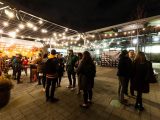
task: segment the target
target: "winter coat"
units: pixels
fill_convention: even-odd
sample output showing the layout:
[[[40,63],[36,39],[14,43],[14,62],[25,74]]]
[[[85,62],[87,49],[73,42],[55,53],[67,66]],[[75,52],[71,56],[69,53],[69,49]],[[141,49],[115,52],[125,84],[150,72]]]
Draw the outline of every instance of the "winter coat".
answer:
[[[74,55],[70,56],[69,56],[67,61],[66,68],[67,72],[75,72],[75,68],[74,68],[76,63],[78,59],[78,57]]]
[[[143,92],[144,93],[148,93],[149,91],[149,82],[152,75],[151,70],[152,70],[151,65],[151,63],[147,61],[145,63],[141,63],[141,64],[134,61],[133,64],[132,72],[133,88],[134,90]]]
[[[119,59],[118,68],[117,76],[121,77],[125,77],[130,78],[131,77],[132,63],[131,59],[128,57],[122,57]]]
[[[78,67],[77,69],[77,73],[79,78],[79,83],[80,81],[79,86],[81,90],[91,90],[94,86],[94,79],[96,72],[96,68],[94,64],[95,63],[90,62],[92,63],[85,63],[83,60]]]

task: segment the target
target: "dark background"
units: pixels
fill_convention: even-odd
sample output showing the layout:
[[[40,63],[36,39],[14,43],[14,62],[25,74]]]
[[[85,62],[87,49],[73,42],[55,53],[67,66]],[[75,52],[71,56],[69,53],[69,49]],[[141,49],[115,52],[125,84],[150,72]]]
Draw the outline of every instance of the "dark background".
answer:
[[[77,30],[80,32],[83,32],[109,26],[126,22],[138,19],[152,16],[160,14],[160,0],[4,0],[11,6],[17,8],[43,18],[58,24]]]

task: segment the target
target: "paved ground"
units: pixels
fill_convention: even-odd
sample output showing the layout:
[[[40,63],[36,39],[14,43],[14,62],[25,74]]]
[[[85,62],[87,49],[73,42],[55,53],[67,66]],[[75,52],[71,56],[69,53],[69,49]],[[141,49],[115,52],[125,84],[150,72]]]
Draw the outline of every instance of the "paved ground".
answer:
[[[143,99],[144,103],[145,110],[143,112],[135,111],[134,106],[135,99],[130,97],[127,98],[129,102],[129,106],[122,105],[118,102],[117,97],[117,91],[118,83],[116,75],[116,69],[112,68],[108,68],[98,67],[97,70],[97,74],[95,82],[94,94],[93,101],[94,103],[87,109],[83,109],[79,106],[82,101],[82,94],[78,96],[75,91],[70,91],[66,86],[68,85],[68,81],[66,75],[63,79],[62,83],[62,87],[56,89],[56,96],[61,100],[56,103],[46,103],[44,93],[42,90],[42,86],[38,86],[37,83],[29,83],[29,78],[23,75],[22,78],[24,82],[23,84],[16,85],[14,80],[13,82],[15,85],[13,90],[12,88],[11,98],[10,103],[6,106],[0,110],[0,120],[160,120],[160,83],[151,84],[151,90],[149,94],[145,94]]]

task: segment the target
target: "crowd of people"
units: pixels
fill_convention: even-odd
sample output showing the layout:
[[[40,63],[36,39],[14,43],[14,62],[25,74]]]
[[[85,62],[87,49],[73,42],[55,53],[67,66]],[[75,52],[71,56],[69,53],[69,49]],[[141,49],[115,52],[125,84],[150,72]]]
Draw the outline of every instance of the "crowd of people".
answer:
[[[9,68],[6,67],[11,65],[13,72],[13,79],[17,80],[17,84],[21,83],[20,79],[22,69],[25,73],[27,77],[27,69],[29,65],[35,65],[36,69],[36,73],[35,75],[38,80],[38,85],[43,85],[43,90],[45,93],[46,101],[55,102],[59,100],[59,99],[55,97],[55,91],[56,87],[61,87],[61,81],[65,71],[65,69],[68,77],[68,84],[67,88],[71,90],[75,90],[76,86],[76,80],[78,83],[77,88],[77,94],[80,94],[81,90],[83,91],[83,102],[80,107],[87,108],[92,101],[92,96],[93,94],[92,89],[94,86],[94,79],[96,75],[96,66],[92,58],[90,52],[86,51],[77,55],[74,54],[73,50],[69,50],[69,55],[65,58],[60,54],[59,54],[53,49],[49,54],[45,54],[39,53],[37,58],[35,60],[29,61],[27,57],[22,57],[19,53],[14,57],[7,63],[0,53],[0,76],[3,70],[5,74],[8,73]],[[128,86],[130,81],[130,95],[135,97],[135,91],[137,91],[136,96],[135,108],[141,111],[145,109],[144,108],[142,102],[142,93],[149,93],[149,82],[153,75],[153,70],[151,62],[147,60],[145,54],[142,52],[138,52],[137,54],[132,50],[128,51],[124,49],[119,56],[118,69],[117,75],[119,80],[118,95],[119,101],[123,104],[127,103],[125,96],[129,95],[128,91]]]
[[[87,108],[89,103],[91,103],[92,97],[92,90],[94,83],[94,79],[96,72],[96,67],[90,54],[87,50],[82,54],[83,53],[78,53],[78,55],[74,55],[73,50],[69,50],[69,53],[67,57],[63,57],[62,54],[57,53],[55,49],[51,50],[50,54],[45,54],[39,53],[37,58],[30,61],[27,57],[23,56],[23,58],[20,54],[16,54],[13,58],[9,60],[8,65],[8,70],[12,67],[13,72],[12,77],[14,80],[17,80],[17,84],[23,83],[23,81],[21,81],[21,72],[24,71],[26,76],[28,75],[27,70],[31,65],[33,70],[34,67],[37,71],[32,74],[33,80],[37,78],[38,84],[39,85],[43,84],[43,91],[45,92],[46,100],[46,101],[55,102],[59,100],[59,99],[55,97],[55,91],[56,87],[61,87],[61,80],[64,74],[65,70],[66,70],[69,82],[67,88],[71,90],[75,90],[76,84],[76,79],[78,79],[78,89],[77,94],[80,94],[81,89],[83,92],[84,101],[81,105],[81,107]],[[0,73],[4,72],[4,66],[6,67],[7,65],[6,65],[4,57],[0,54]],[[32,69],[31,72],[33,72]],[[8,72],[7,73],[4,74],[8,74]]]
[[[145,110],[144,109],[142,101],[142,93],[149,93],[149,84],[153,76],[154,75],[152,66],[151,62],[147,60],[145,55],[144,52],[139,52],[135,55],[134,51],[130,51],[128,52],[127,50],[123,50],[120,55],[119,57],[118,70],[117,74],[119,81],[118,93],[119,99],[122,104],[126,104],[127,103],[127,99],[126,101],[125,96],[128,96],[128,84],[130,80],[130,92],[131,96],[135,96],[134,90],[135,91],[137,91],[136,98],[135,109],[137,109],[141,111]]]

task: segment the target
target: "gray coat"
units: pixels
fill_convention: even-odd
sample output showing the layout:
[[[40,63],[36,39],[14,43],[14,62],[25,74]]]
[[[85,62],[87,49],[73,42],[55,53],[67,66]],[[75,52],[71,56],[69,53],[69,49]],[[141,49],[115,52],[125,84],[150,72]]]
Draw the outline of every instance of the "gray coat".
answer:
[[[96,72],[96,68],[94,64],[92,63],[87,63],[87,64],[82,61],[78,67],[77,70],[77,72],[80,84],[79,82],[79,86],[82,91],[83,90],[91,90],[94,86],[94,79]]]

